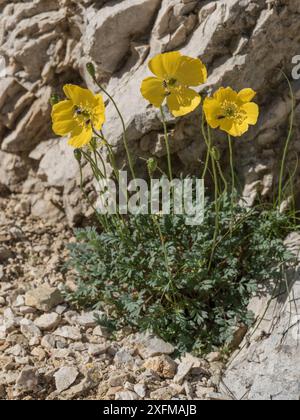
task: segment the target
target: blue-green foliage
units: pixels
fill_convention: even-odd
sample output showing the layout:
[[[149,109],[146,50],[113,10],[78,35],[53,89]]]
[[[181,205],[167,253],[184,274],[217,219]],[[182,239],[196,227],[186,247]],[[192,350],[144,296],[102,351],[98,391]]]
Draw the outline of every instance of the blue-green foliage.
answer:
[[[166,244],[170,274],[167,270],[161,243],[157,230],[150,216],[129,217],[128,222],[130,234],[125,240],[117,230],[107,233],[99,233],[93,228],[77,231],[77,243],[70,245],[70,265],[78,274],[78,290],[68,296],[76,306],[104,308],[110,317],[103,321],[116,328],[129,325],[138,330],[150,330],[164,339],[177,345],[180,350],[188,350],[200,353],[224,346],[231,341],[233,332],[238,323],[251,324],[254,319],[247,309],[250,297],[257,291],[259,285],[267,286],[270,279],[280,282],[282,265],[291,261],[291,256],[286,250],[282,240],[289,232],[291,227],[289,215],[280,215],[276,210],[264,208],[247,210],[235,204],[232,212],[230,199],[224,198],[221,203],[219,216],[220,226],[215,251],[211,262],[216,213],[214,204],[207,204],[204,223],[200,226],[186,226],[184,217],[174,216],[157,217]]]

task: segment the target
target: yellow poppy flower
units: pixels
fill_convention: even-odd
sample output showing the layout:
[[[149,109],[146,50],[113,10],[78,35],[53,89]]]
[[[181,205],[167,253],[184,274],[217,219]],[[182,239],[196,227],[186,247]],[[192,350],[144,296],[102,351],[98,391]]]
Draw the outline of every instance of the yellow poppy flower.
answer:
[[[234,137],[242,136],[249,129],[249,125],[254,125],[257,123],[259,115],[259,108],[257,104],[251,101],[255,97],[256,92],[250,88],[244,89],[238,93],[228,86],[227,88],[221,88],[211,97],[205,99],[203,109],[209,126],[213,128],[219,128]]]
[[[69,84],[64,86],[64,92],[67,98],[67,100],[62,101],[54,105],[52,111],[53,130],[56,135],[63,136],[69,136],[69,144],[75,148],[80,148],[88,144],[91,140],[93,136],[93,128],[100,130],[105,120],[105,107],[102,95],[99,94],[95,95],[88,89],[84,89],[78,86]]]
[[[156,107],[161,107],[166,98],[167,104],[171,113],[176,117],[185,115],[195,110],[201,102],[201,98],[199,94],[188,87],[196,87],[206,82],[207,78],[207,71],[205,66],[199,59],[195,59],[187,56],[182,56],[180,52],[171,52],[158,55],[149,62],[149,70],[157,77],[149,77],[142,81],[141,90],[143,97]]]

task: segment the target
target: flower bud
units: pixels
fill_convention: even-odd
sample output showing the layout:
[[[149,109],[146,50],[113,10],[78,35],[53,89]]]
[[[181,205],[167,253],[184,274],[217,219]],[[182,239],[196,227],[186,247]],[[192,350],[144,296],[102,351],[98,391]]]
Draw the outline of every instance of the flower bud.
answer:
[[[147,161],[147,165],[149,173],[152,174],[156,171],[158,164],[156,159],[154,158],[149,158]]]
[[[60,100],[59,96],[57,94],[53,94],[52,96],[51,94],[50,103],[52,106],[53,106],[59,102]]]
[[[89,62],[90,63],[87,63],[86,67],[89,74],[94,78],[96,77],[96,71],[93,63]]]
[[[81,163],[82,155],[81,150],[77,148],[77,149],[74,150],[74,156],[76,160],[77,160],[79,164]]]

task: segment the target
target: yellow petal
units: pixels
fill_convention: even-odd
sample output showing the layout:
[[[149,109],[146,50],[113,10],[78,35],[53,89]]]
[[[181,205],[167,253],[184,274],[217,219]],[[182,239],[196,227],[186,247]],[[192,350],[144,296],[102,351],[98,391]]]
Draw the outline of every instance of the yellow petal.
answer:
[[[54,133],[59,136],[65,136],[69,134],[74,128],[74,121],[72,120],[66,120],[64,121],[58,121],[54,122],[52,128]]]
[[[194,111],[198,107],[201,102],[201,98],[199,94],[193,90],[188,88],[180,87],[182,88],[177,88],[172,90],[171,95],[168,96],[167,101],[168,106],[171,113],[176,117],[183,116]]]
[[[242,90],[238,93],[238,97],[242,102],[246,103],[247,102],[251,102],[254,97],[256,96],[256,92],[252,89],[251,88],[247,88]]]
[[[210,127],[214,129],[218,127],[219,127],[221,122],[219,117],[221,113],[220,104],[218,101],[213,98],[206,98],[204,102],[203,108],[207,122],[210,126]]]
[[[239,137],[246,133],[248,131],[249,127],[248,123],[246,122],[241,123],[243,124],[239,124],[235,122],[232,123],[232,125],[230,129],[225,129],[223,128],[227,133],[234,137]],[[222,126],[221,124],[221,128],[222,130]]]
[[[89,108],[95,106],[96,104],[95,96],[90,90],[79,87],[79,86],[69,84],[64,86],[63,90],[68,99],[70,99],[75,105]]]
[[[70,133],[74,127],[73,114],[73,107],[72,102],[68,100],[69,101],[62,101],[54,105],[52,111],[53,130],[56,135],[62,136],[66,135]]]
[[[90,126],[88,127],[81,130],[82,131],[76,130],[73,132],[68,144],[75,148],[81,148],[86,145],[91,141],[93,134],[92,128]]]
[[[149,70],[159,78],[165,80],[174,77],[179,64],[179,60],[181,56],[180,52],[176,51],[177,52],[171,52],[158,55],[152,59],[149,63]]]
[[[221,103],[222,103],[225,101],[237,102],[238,97],[237,92],[236,92],[230,87],[225,88],[221,87],[214,95],[214,98]]]
[[[105,106],[104,101],[102,95],[98,94],[100,95],[96,95],[95,98],[97,105],[93,111],[93,115],[92,122],[94,126],[97,130],[100,130],[102,127],[105,121]]]
[[[242,105],[241,109],[246,112],[247,116],[246,122],[251,125],[256,125],[259,115],[259,108],[257,104],[253,102],[250,102],[243,105]]]
[[[207,78],[207,70],[205,66],[200,59],[197,59],[186,56],[182,56],[177,60],[179,61],[174,78],[184,85],[189,86],[198,86],[206,82]]]
[[[73,116],[73,103],[69,100],[64,100],[66,101],[62,101],[54,105],[52,109],[52,119],[71,119]]]
[[[220,129],[228,133],[229,135],[232,132],[233,122],[232,120],[225,118],[221,120],[220,121]]]
[[[165,90],[164,88],[161,80],[154,77],[150,77],[145,79],[142,83],[141,88],[141,92],[144,98],[150,102],[150,103],[156,107],[160,107],[162,104],[166,96]]]

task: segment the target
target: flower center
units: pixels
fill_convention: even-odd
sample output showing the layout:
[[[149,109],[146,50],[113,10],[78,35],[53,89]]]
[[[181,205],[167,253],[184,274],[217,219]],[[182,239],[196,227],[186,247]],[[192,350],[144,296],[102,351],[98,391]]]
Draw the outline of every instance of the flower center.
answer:
[[[91,123],[91,112],[81,106],[75,106],[74,109],[74,118],[79,125],[83,128],[84,128],[90,125]]]
[[[234,102],[226,100],[222,103],[221,108],[221,113],[218,117],[220,120],[225,118],[231,120],[233,120],[239,124],[243,123],[247,117],[246,112],[240,108],[240,106]]]
[[[163,82],[163,88],[164,86],[166,96],[172,95],[170,89],[174,88],[179,85],[178,84],[177,80],[173,78],[169,78],[171,79],[165,80]]]

